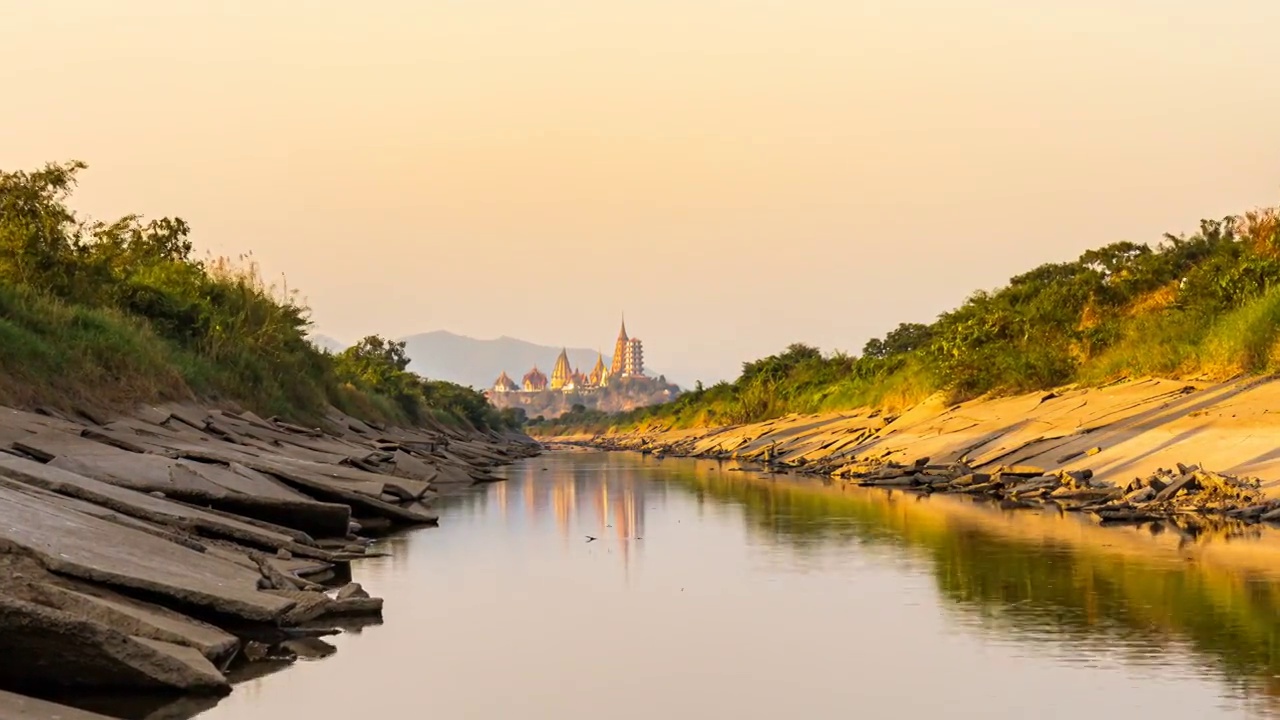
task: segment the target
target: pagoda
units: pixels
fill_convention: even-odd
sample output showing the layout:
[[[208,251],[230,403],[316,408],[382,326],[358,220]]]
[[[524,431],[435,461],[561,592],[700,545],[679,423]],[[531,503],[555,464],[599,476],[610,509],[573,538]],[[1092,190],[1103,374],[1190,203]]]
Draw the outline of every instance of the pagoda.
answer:
[[[503,371],[495,382],[492,388],[494,392],[514,392],[519,391],[520,387]]]
[[[574,374],[567,356],[567,349],[563,349],[557,359],[551,376],[550,385],[550,390],[561,390],[572,382]]]
[[[629,339],[627,335],[625,324],[625,317],[623,317],[619,336],[616,341],[614,353],[611,360],[611,365],[609,373],[610,377],[619,377],[625,375],[625,364]]]
[[[609,377],[644,377],[643,356],[643,348],[641,340],[637,338],[629,338],[626,331],[624,316],[616,344],[609,373]]]
[[[539,371],[535,364],[532,370],[523,377],[522,386],[524,391],[529,392],[535,392],[547,389],[548,385],[548,380],[546,375]]]
[[[602,354],[598,352],[598,359],[587,379],[587,385],[594,387],[605,387],[608,383],[609,375],[609,371],[605,365]]]

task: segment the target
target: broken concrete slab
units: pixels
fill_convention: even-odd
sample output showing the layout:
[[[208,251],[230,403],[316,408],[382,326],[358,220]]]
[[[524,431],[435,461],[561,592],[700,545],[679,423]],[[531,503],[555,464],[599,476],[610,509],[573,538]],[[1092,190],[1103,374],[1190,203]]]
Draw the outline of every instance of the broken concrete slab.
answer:
[[[301,530],[323,536],[343,536],[350,515],[349,508],[339,504],[319,502],[293,490],[273,478],[254,473],[245,467],[241,473],[229,468],[149,454],[138,454],[104,446],[105,450],[88,455],[57,455],[48,465],[119,487],[146,492],[159,492],[174,498],[209,504],[218,508],[271,522],[288,522]],[[43,440],[39,445],[49,451],[55,446]]]
[[[339,466],[325,466],[320,464],[253,456],[242,453],[229,452],[223,448],[189,448],[183,451],[184,458],[226,463],[237,462],[256,471],[268,474],[322,501],[344,503],[363,516],[381,517],[412,524],[435,524],[439,518],[436,514],[424,510],[400,506],[380,500],[388,481],[399,479],[365,473],[371,480],[345,478],[340,470],[331,470]],[[348,467],[349,472],[360,472]]]
[[[220,664],[229,659],[239,647],[239,640],[234,636],[218,628],[179,614],[162,607],[122,597],[108,598],[41,582],[32,589],[39,594],[41,604],[96,621],[132,636],[167,642],[196,649],[209,661]]]
[[[310,548],[298,542],[291,535],[280,533],[222,514],[216,514],[160,497],[117,486],[59,468],[16,457],[0,457],[0,475],[48,491],[90,502],[133,517],[164,525],[173,525],[209,536],[225,538],[255,547],[277,550],[283,547],[310,557],[328,558],[330,554],[318,548]]]
[[[31,553],[48,571],[167,598],[180,606],[200,608],[208,612],[265,622],[277,621],[292,607],[287,600],[258,591],[259,573],[137,530],[73,510],[53,498],[31,495],[0,486],[0,541]]]
[[[113,720],[106,716],[8,692],[0,691],[0,718],[7,720]]]
[[[230,685],[220,672],[199,652],[191,648],[128,635],[112,627],[62,611],[0,594],[0,676],[17,686],[35,688],[73,687],[83,689],[177,690],[198,693],[227,693]]]

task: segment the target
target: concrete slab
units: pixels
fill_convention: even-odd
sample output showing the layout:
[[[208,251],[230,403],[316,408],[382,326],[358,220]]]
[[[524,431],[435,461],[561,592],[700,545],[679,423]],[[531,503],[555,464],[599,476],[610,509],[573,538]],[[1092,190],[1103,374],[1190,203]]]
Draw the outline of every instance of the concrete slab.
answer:
[[[196,650],[144,638],[135,638],[106,625],[58,610],[0,594],[0,674],[9,682],[21,687],[108,690],[178,690],[187,692],[223,694],[230,691],[227,680]]]
[[[193,648],[210,661],[219,663],[230,658],[239,647],[239,640],[234,636],[217,628],[158,606],[120,597],[112,599],[43,583],[36,587],[42,604],[88,619],[92,619],[132,636],[152,639]]]
[[[259,573],[137,530],[73,510],[51,498],[30,495],[0,486],[0,542],[27,551],[52,572],[117,587],[133,589],[168,598],[183,606],[192,606],[215,613],[274,623],[291,608],[290,601],[258,591]]]
[[[55,467],[16,457],[0,457],[0,475],[51,492],[86,501],[146,521],[188,529],[208,536],[224,538],[254,547],[276,551],[282,548],[312,557],[327,558],[328,554],[316,548],[309,548],[287,535],[244,522],[225,514],[216,514],[160,497],[118,486]]]
[[[0,691],[0,718],[7,720],[112,720],[106,716],[79,710],[65,706],[12,693]]]

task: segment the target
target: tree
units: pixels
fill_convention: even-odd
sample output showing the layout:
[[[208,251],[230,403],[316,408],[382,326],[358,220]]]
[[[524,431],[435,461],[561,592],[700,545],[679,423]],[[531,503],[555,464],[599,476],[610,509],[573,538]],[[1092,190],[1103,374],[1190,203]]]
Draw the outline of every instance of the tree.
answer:
[[[419,419],[421,404],[424,400],[422,382],[418,377],[407,371],[409,361],[403,341],[391,341],[376,335],[370,335],[335,356],[334,364],[336,372],[341,380],[386,396],[394,400],[412,420]]]
[[[76,183],[76,174],[87,167],[82,161],[63,164],[50,163],[38,171],[0,172],[0,278],[16,284],[42,288],[64,298],[72,291],[75,260],[82,248],[82,227],[66,203]]]
[[[903,323],[887,334],[883,340],[874,338],[868,341],[863,349],[863,356],[877,358],[884,358],[907,353],[922,347],[932,339],[932,330],[929,326],[917,323]]]

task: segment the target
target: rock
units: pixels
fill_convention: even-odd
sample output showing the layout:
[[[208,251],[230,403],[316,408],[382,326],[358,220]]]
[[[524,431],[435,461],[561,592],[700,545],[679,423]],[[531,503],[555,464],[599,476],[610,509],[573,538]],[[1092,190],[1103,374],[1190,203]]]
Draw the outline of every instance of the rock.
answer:
[[[282,560],[288,560],[292,559],[293,555],[288,549],[284,548],[279,548],[276,554],[276,557]]]
[[[1066,471],[1063,475],[1079,483],[1086,483],[1092,479],[1094,475],[1093,469],[1086,469],[1071,471]]]
[[[1099,518],[1108,522],[1143,522],[1161,519],[1159,515],[1142,509],[1116,509],[1114,510],[1100,510],[1096,512]]]
[[[197,650],[161,641],[127,635],[116,628],[61,611],[0,594],[0,677],[17,686],[74,688],[82,690],[176,690],[188,692],[225,694],[231,688],[219,671]]]
[[[968,474],[959,476],[951,481],[951,485],[955,487],[964,487],[979,484],[985,484],[990,482],[991,476],[985,473],[970,473]]]
[[[272,622],[283,616],[292,607],[287,600],[257,591],[260,572],[207,553],[199,552],[135,528],[76,511],[72,500],[31,489],[32,495],[0,483],[0,543],[25,550],[52,572],[171,599],[178,604],[255,621]],[[0,455],[0,466],[8,461]]]
[[[1060,480],[1055,476],[1051,476],[1047,478],[1039,478],[1033,479],[1010,488],[1008,492],[1010,496],[1021,496],[1038,491],[1043,492],[1052,488],[1056,489],[1060,484]]]
[[[6,692],[0,690],[0,718],[7,720],[112,720],[105,716],[79,710],[69,707]]]
[[[269,655],[269,648],[266,644],[256,641],[250,641],[246,642],[242,650],[243,656],[251,662],[257,662],[267,658]]]
[[[1080,489],[1064,486],[1052,492],[1050,496],[1057,499],[1068,499],[1092,501],[1112,499],[1123,496],[1123,489],[1116,487],[1111,487]]]
[[[283,642],[281,647],[299,658],[311,660],[320,659],[333,655],[337,650],[334,646],[317,638],[300,638]]]
[[[1149,502],[1155,499],[1157,492],[1154,488],[1148,486],[1136,489],[1124,496],[1125,500],[1131,503],[1140,503]]]
[[[1039,477],[1045,475],[1045,470],[1039,467],[1027,465],[1013,465],[1015,466],[1002,467],[997,472],[1002,475],[1014,476],[1027,478],[1032,477]]]
[[[132,636],[151,639],[194,648],[210,661],[220,663],[230,657],[240,644],[236,637],[217,628],[184,616],[161,607],[126,598],[109,598],[90,595],[50,584],[41,584],[34,588],[42,604],[110,627]]]
[[[881,487],[906,487],[918,484],[916,476],[901,474],[887,477],[873,478],[862,481],[860,484]]]
[[[197,530],[208,535],[263,548],[273,548],[295,543],[290,535],[266,529],[235,517],[209,511],[95,479],[64,469],[19,458],[6,456],[0,458],[0,475],[40,489],[93,503],[130,516],[151,522]],[[310,551],[299,546],[299,553]],[[316,552],[313,556],[324,557],[323,553]]]
[[[1156,502],[1163,502],[1172,498],[1181,491],[1195,489],[1196,487],[1196,477],[1194,473],[1184,473],[1163,489],[1159,491],[1155,498]]]
[[[371,596],[364,590],[360,584],[356,583],[349,583],[340,589],[336,595],[336,600],[363,599]]]

